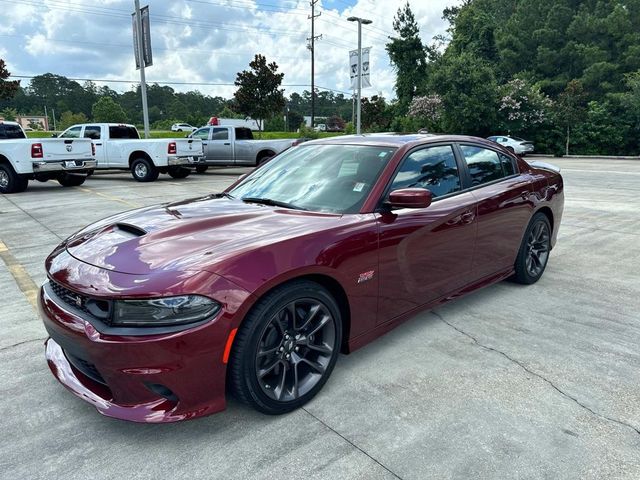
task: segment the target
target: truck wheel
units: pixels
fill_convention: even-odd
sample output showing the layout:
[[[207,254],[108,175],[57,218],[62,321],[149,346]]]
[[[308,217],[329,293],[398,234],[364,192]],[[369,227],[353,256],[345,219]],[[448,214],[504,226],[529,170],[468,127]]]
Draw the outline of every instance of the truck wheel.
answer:
[[[266,151],[264,152],[260,152],[258,155],[256,163],[257,166],[261,166],[261,165],[269,160],[274,156],[275,156],[275,153],[270,151]]]
[[[206,165],[197,165],[195,169],[196,173],[201,174],[207,171],[208,170],[208,166]]]
[[[57,179],[60,185],[64,187],[72,187],[81,185],[86,181],[86,177],[82,175],[77,175],[65,173],[59,175]]]
[[[131,168],[131,172],[133,177],[136,181],[143,182],[152,182],[156,180],[159,175],[159,171],[152,162],[144,158],[138,158],[132,161]]]
[[[4,164],[0,164],[0,193],[4,194],[17,193],[25,191],[28,185],[28,180],[17,174],[10,165]]]
[[[192,172],[188,169],[183,167],[171,167],[173,168],[169,168],[168,173],[172,178],[179,179],[186,178]]]

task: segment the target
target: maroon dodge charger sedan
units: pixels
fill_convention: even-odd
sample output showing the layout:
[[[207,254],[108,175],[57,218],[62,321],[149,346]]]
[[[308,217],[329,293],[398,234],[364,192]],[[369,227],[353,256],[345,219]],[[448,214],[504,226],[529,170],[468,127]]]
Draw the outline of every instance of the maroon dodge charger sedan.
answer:
[[[528,285],[540,279],[556,239],[564,204],[562,177],[553,165],[528,163],[494,143],[472,137],[408,135],[345,136],[308,142],[287,150],[219,194],[133,210],[90,225],[60,244],[46,260],[48,279],[40,291],[40,311],[49,336],[45,354],[52,372],[63,385],[106,415],[131,421],[166,422],[192,418],[224,410],[226,390],[260,411],[271,414],[288,412],[308,402],[325,385],[340,352],[351,353],[416,313],[509,277]]]

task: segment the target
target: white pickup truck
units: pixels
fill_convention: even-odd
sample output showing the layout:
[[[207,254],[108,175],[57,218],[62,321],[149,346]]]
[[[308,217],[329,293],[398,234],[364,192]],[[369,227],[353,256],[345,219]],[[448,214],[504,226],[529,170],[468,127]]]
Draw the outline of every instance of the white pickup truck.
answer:
[[[85,180],[88,172],[95,168],[96,164],[93,154],[91,141],[82,139],[28,139],[20,125],[14,122],[0,121],[0,193],[5,194],[23,192],[27,188],[29,180],[36,180],[44,182],[54,179],[65,187],[81,185]]]
[[[191,133],[188,138],[198,139],[202,141],[204,155],[196,161],[196,172],[202,173],[210,166],[256,166],[292,146],[296,145],[302,141],[301,139],[255,140],[251,130],[245,127],[223,126],[205,126]]]
[[[129,170],[135,180],[142,182],[151,182],[156,180],[160,173],[166,173],[175,178],[186,178],[190,172],[189,166],[194,166],[194,161],[203,155],[201,139],[187,138],[163,139],[141,139],[135,126],[126,124],[98,123],[83,124],[73,125],[60,134],[58,138],[84,138],[91,139],[95,147],[95,156],[97,163],[96,169]]]

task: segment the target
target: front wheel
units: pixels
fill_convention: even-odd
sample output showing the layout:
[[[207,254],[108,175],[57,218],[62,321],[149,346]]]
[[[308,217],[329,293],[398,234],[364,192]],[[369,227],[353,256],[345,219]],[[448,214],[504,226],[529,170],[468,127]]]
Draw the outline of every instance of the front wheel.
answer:
[[[229,381],[232,390],[241,401],[266,414],[282,414],[300,407],[313,398],[326,383],[335,365],[340,349],[342,334],[342,322],[339,307],[330,293],[317,283],[308,281],[296,281],[277,288],[260,300],[247,316],[238,330],[233,347],[230,364]]]
[[[142,182],[152,182],[156,180],[159,175],[159,171],[151,161],[145,158],[138,158],[132,161],[131,170],[133,178],[137,181]]]
[[[169,168],[168,173],[172,178],[177,179],[182,179],[187,177],[192,172],[188,169],[183,167],[173,167]]]
[[[17,174],[9,164],[0,164],[0,193],[4,194],[17,193],[25,191],[28,185],[28,180]]]
[[[544,272],[548,261],[551,249],[551,228],[550,223],[546,215],[539,212],[534,215],[527,228],[515,264],[515,274],[513,278],[517,283],[526,284],[532,284],[538,281]]]
[[[66,187],[70,187],[82,185],[86,181],[86,176],[82,175],[78,175],[63,173],[58,176],[57,180],[61,186]]]

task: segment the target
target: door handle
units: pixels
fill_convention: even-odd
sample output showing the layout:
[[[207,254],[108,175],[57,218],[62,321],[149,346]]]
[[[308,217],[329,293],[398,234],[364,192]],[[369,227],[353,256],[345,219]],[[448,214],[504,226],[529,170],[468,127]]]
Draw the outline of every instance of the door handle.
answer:
[[[101,143],[95,143],[96,146],[100,146],[103,144]]]
[[[208,145],[208,143],[202,142],[203,147],[204,146]]]
[[[225,146],[227,146],[231,144],[227,142],[228,143],[224,143]]]
[[[461,215],[461,222],[464,224],[469,224],[473,222],[475,218],[475,213],[470,211],[466,212]]]
[[[528,191],[522,191],[520,195],[523,200],[528,200],[530,196],[530,192]]]

